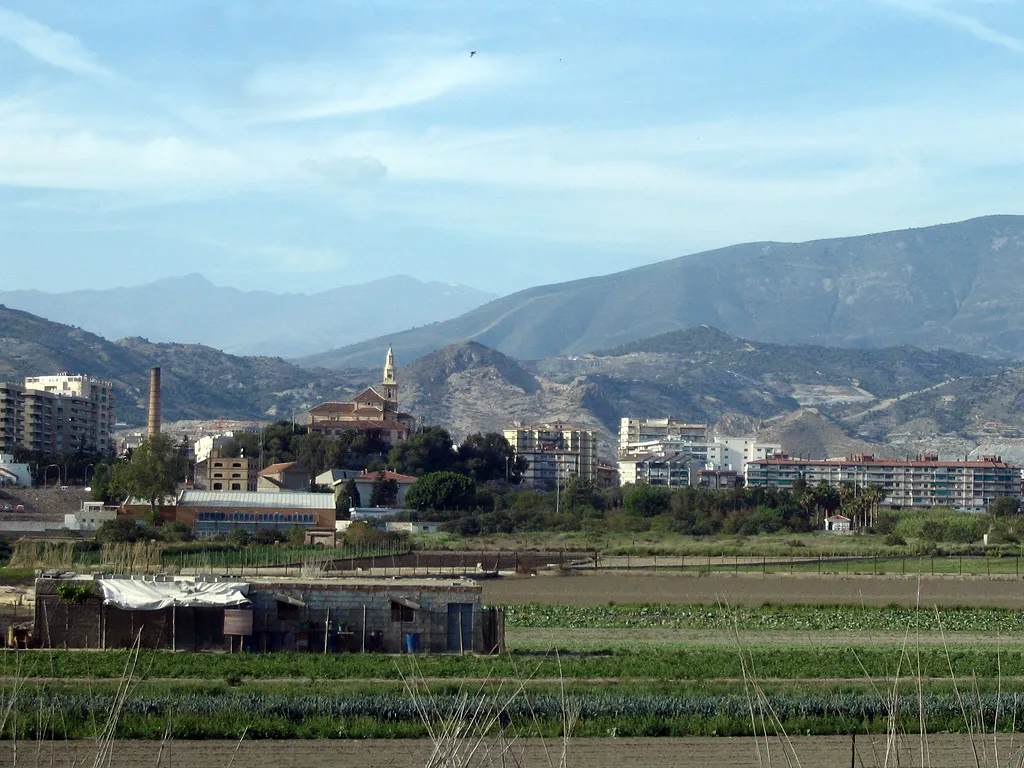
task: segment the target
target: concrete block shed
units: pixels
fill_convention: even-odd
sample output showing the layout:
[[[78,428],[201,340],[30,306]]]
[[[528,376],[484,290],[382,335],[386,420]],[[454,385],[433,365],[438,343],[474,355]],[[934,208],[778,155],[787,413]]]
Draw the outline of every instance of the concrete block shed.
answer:
[[[482,606],[482,588],[475,581],[460,579],[380,579],[357,578],[328,580],[250,581],[253,612],[252,650],[275,650],[279,649],[321,651],[326,642],[327,649],[380,651],[394,653],[412,650],[434,653],[457,652],[493,653],[503,650],[503,624],[500,610]]]
[[[482,589],[475,581],[460,579],[259,579],[242,583],[214,578],[128,577],[99,577],[57,574],[36,579],[34,644],[43,647],[94,648],[129,647],[138,639],[143,647],[182,650],[304,651],[318,653],[359,652],[498,653],[505,649],[502,611],[482,606]],[[61,584],[89,586],[88,595],[75,601],[61,597]]]

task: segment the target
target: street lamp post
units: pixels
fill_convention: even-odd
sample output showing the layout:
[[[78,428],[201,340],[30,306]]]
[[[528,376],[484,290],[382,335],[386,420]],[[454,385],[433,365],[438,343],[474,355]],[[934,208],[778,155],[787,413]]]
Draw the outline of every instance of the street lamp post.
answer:
[[[57,478],[57,483],[61,482],[60,481],[60,474],[61,468],[59,464],[48,464],[44,470],[44,488],[48,483],[48,472],[49,468],[53,467],[58,469]]]

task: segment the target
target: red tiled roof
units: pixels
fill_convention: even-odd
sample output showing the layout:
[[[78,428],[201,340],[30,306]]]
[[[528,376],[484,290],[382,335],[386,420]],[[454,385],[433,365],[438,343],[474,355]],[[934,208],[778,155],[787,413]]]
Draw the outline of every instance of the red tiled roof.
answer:
[[[310,409],[309,413],[315,415],[322,413],[349,412],[355,409],[355,404],[350,402],[346,403],[334,402],[327,402]]]
[[[296,466],[296,462],[284,462],[271,465],[262,470],[259,474],[261,475],[274,474],[286,471],[291,468]]]
[[[419,478],[398,473],[388,470],[383,471],[371,472],[365,473],[355,478],[356,480],[373,481],[382,476],[384,480],[394,480],[399,483],[415,483]]]
[[[372,387],[369,387],[353,399],[354,402],[385,402],[385,398]]]

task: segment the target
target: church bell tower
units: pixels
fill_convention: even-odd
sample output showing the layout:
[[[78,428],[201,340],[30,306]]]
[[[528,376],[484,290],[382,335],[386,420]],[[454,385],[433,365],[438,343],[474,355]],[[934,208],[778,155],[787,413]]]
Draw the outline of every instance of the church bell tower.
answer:
[[[398,409],[398,389],[395,374],[395,367],[393,351],[389,345],[384,366],[380,393],[384,399],[387,407],[394,410]]]

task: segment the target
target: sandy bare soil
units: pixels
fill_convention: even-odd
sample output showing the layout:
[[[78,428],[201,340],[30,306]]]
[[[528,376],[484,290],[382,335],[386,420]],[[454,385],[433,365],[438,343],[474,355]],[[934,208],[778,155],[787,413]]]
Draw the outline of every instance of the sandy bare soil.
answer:
[[[425,765],[431,747],[427,741],[254,741],[241,743],[224,741],[174,742],[162,749],[158,742],[121,741],[115,745],[110,768],[134,768],[139,765],[160,768],[224,768],[230,764],[250,768],[412,768]],[[760,768],[798,764],[787,760],[786,751],[794,751],[801,765],[822,768],[845,768],[850,765],[853,745],[849,736],[833,737],[795,737],[786,744],[774,739],[769,742],[747,738],[577,739],[570,743],[568,766],[587,766],[591,768],[646,768],[724,766],[739,768]],[[18,743],[16,763],[11,742],[0,743],[0,766],[26,765],[59,768],[91,764],[96,751],[92,742]],[[957,768],[976,764],[969,737],[939,734],[928,737],[928,757],[925,764],[933,768]],[[558,765],[561,746],[556,740],[542,744],[533,740],[512,745],[509,765],[536,766]],[[1020,765],[1020,735],[999,737],[997,764],[991,737],[976,740],[981,765]],[[885,765],[886,744],[883,736],[861,736],[856,739],[855,764],[868,768]],[[899,742],[900,762],[890,758],[888,765],[921,765],[916,737],[905,737]],[[476,765],[489,765],[485,755]],[[492,764],[500,764],[492,753]]]
[[[489,605],[535,603],[575,605],[601,605],[609,603],[715,604],[723,601],[732,605],[793,604],[916,605],[919,599],[922,606],[979,606],[1024,609],[1024,579],[942,576],[865,576],[750,574],[636,573],[576,572],[569,575],[544,575],[529,577],[506,577],[484,581],[484,599]]]

